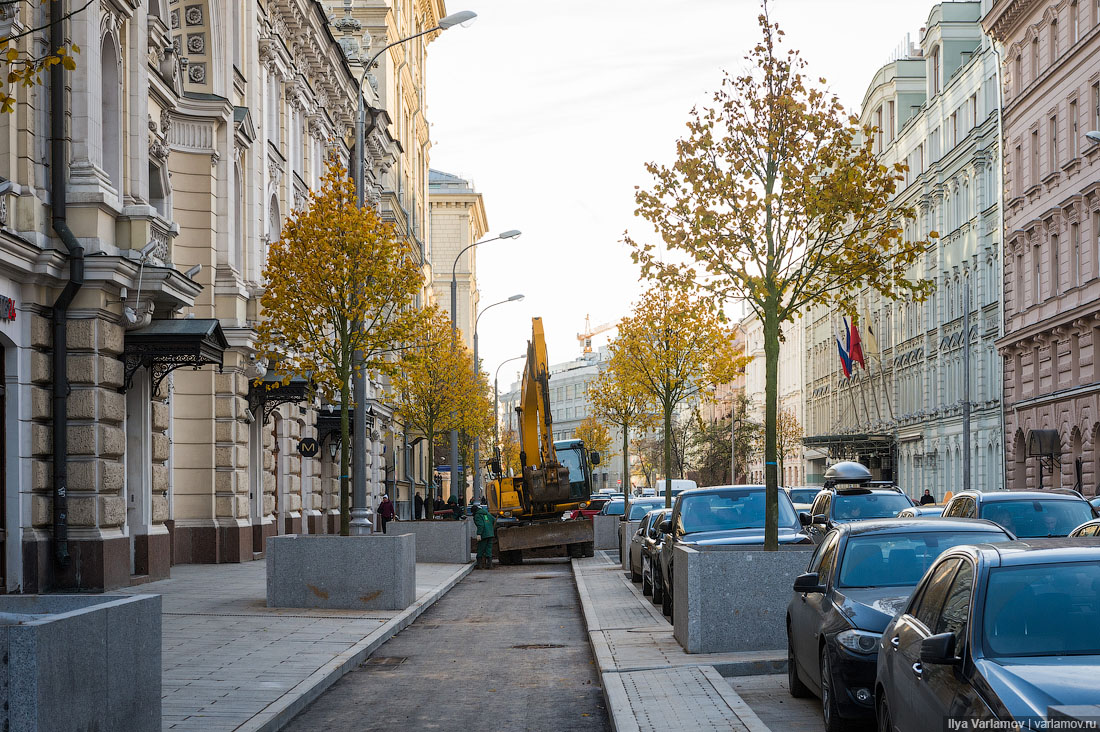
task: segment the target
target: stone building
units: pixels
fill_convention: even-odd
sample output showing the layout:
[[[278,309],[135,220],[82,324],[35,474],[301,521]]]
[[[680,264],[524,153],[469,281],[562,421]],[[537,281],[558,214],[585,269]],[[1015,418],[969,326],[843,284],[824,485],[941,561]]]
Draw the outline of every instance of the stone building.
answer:
[[[874,147],[884,163],[906,162],[909,170],[895,200],[916,209],[917,219],[906,224],[905,237],[920,239],[939,233],[911,275],[934,280],[937,289],[926,303],[885,301],[870,292],[859,293],[856,306],[868,316],[882,355],[869,361],[868,371],[856,367],[850,380],[842,375],[834,333],[840,314],[815,307],[803,317],[806,355],[806,444],[822,456],[810,461],[810,477],[824,473],[825,453],[833,460],[851,458],[867,461],[878,478],[894,480],[912,496],[929,489],[938,498],[963,486],[963,382],[969,373],[972,409],[970,439],[972,488],[994,489],[1002,485],[1001,371],[994,344],[1000,329],[1000,245],[997,69],[993,48],[979,26],[983,2],[946,2],[933,7],[918,46],[907,41],[893,59],[875,73],[862,104],[861,122],[876,127]],[[964,311],[969,303],[969,334],[963,334]],[[964,362],[964,337],[969,339],[970,359]]]
[[[0,394],[3,579],[5,590],[108,589],[166,576],[173,562],[242,562],[262,555],[265,537],[277,533],[335,531],[338,509],[333,406],[308,402],[304,383],[269,389],[253,382],[278,378],[276,366],[255,362],[255,333],[267,246],[278,238],[286,215],[304,203],[330,154],[349,162],[356,105],[354,23],[337,24],[339,44],[321,5],[311,0],[274,0],[213,6],[206,0],[154,0],[144,5],[103,0],[74,15],[66,30],[82,49],[75,72],[63,74],[60,99],[51,96],[48,84],[18,90],[16,113],[0,117],[0,318],[3,376]],[[367,196],[415,245],[424,269],[427,131],[421,115],[387,116],[422,99],[419,74],[392,94],[393,76],[380,71],[367,84]],[[372,495],[385,490],[386,481],[423,479],[423,458],[386,424],[387,406],[376,398],[369,464]],[[379,15],[389,34],[405,33],[413,22],[407,8]],[[314,458],[298,455],[298,440],[318,437],[322,448]],[[443,3],[435,2],[414,20],[428,28],[437,22]],[[420,145],[398,144],[394,133],[413,128]]]
[[[1100,148],[1085,138],[1086,131],[1100,129],[1100,4],[1080,0],[996,0],[983,16],[982,24],[999,45],[1003,102],[1005,271],[1004,334],[997,343],[1004,360],[1004,382],[1007,484],[1011,487],[1065,487],[1096,495],[1100,481],[1097,446],[1100,435],[1100,230]]]
[[[485,208],[481,194],[475,190],[470,182],[454,175],[431,169],[429,176],[429,201],[431,232],[432,295],[435,302],[449,315],[451,307],[450,292],[452,269],[455,273],[457,310],[456,322],[467,348],[472,349],[474,324],[479,310],[480,295],[477,285],[476,258],[478,247],[473,247],[460,254],[463,249],[483,238],[488,230]]]

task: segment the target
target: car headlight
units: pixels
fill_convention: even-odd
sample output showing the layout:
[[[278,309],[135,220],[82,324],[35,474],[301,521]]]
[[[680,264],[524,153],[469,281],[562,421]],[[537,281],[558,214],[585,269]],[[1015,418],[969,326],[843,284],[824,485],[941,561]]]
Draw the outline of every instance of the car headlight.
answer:
[[[858,630],[846,630],[837,634],[836,639],[839,644],[845,648],[852,651],[863,654],[868,654],[876,651],[881,634],[874,633]]]

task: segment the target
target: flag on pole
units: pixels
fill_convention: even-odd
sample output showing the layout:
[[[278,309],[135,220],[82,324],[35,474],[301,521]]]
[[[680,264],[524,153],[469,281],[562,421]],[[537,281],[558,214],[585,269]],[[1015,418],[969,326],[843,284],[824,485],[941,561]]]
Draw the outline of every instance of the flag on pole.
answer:
[[[834,321],[833,325],[834,329],[834,333],[842,366],[842,369],[846,378],[851,378],[852,362],[848,351],[849,339],[846,321],[845,324],[845,337],[843,341]]]
[[[849,330],[850,337],[849,340],[849,356],[851,360],[859,364],[866,371],[866,365],[862,348],[861,341],[855,318],[854,317]],[[847,328],[847,321],[845,317],[845,324]]]
[[[864,309],[860,316],[862,327],[862,335],[861,342],[863,354],[868,357],[877,358],[879,354],[879,347],[877,341],[877,337],[868,310]]]

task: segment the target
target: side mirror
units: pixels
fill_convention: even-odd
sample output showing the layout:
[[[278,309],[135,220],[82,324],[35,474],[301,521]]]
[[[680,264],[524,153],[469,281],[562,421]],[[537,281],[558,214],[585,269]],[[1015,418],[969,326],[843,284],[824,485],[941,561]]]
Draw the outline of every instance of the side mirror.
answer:
[[[799,522],[801,526],[809,526],[812,522],[810,514],[806,512],[799,512],[798,515]]]
[[[502,472],[502,468],[500,460],[496,459],[490,460],[490,472],[494,475],[500,475]]]
[[[827,516],[824,514],[817,514],[812,517],[811,523],[816,524],[828,524]]]
[[[920,644],[920,659],[922,663],[941,665],[953,665],[959,661],[955,655],[955,648],[956,640],[953,633],[943,633],[925,638]]]
[[[819,574],[816,572],[810,572],[799,575],[795,580],[793,584],[793,588],[794,592],[803,593],[824,593],[826,589],[820,582]]]
[[[589,456],[590,463],[594,466],[600,464],[600,455],[598,451],[590,451]]]
[[[671,533],[672,524],[670,519],[666,519],[661,522],[659,526],[659,531],[664,534]]]

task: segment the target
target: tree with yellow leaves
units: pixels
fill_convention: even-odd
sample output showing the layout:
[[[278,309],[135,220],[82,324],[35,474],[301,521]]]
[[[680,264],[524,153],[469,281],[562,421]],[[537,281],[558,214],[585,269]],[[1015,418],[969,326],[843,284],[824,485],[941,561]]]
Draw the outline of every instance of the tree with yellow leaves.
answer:
[[[598,377],[588,387],[589,397],[595,417],[617,427],[622,437],[623,491],[626,498],[626,511],[628,516],[631,497],[630,429],[646,428],[652,424],[653,409],[645,393],[637,382],[631,379],[630,373],[626,366],[627,355],[619,353],[612,349],[610,358]]]
[[[44,0],[21,2],[17,0],[0,0],[0,6],[5,14],[11,16],[7,23],[9,32],[0,36],[0,67],[6,67],[6,72],[0,75],[0,112],[9,113],[14,111],[17,100],[14,94],[16,87],[30,87],[41,83],[43,73],[55,66],[71,71],[76,69],[75,55],[80,53],[80,46],[65,39],[66,32],[53,32],[55,28],[62,29],[67,21],[91,6],[94,0],[86,0],[78,7],[66,12],[62,0]],[[36,7],[49,4],[48,21],[41,18]]]
[[[351,406],[351,380],[358,368],[365,374],[394,372],[396,353],[420,331],[425,317],[413,305],[422,283],[421,270],[393,229],[370,208],[357,208],[354,182],[334,158],[330,159],[319,190],[313,191],[305,208],[292,213],[285,222],[280,240],[270,246],[264,272],[265,290],[261,300],[263,320],[257,327],[257,350],[262,359],[276,359],[285,384],[293,377],[306,378],[325,399],[339,400],[341,440],[341,534],[347,535],[350,517],[349,451],[349,410]]]
[[[610,447],[611,437],[608,427],[594,416],[590,415],[583,419],[575,430],[574,437],[583,441],[588,452],[597,452],[601,457],[605,456]]]
[[[483,429],[486,419],[491,420],[491,404],[486,393],[487,382],[473,374],[471,356],[460,339],[460,334],[452,332],[449,317],[434,305],[426,311],[426,325],[414,336],[401,361],[392,381],[397,398],[397,410],[408,431],[419,433],[426,438],[431,461],[430,471],[434,474],[436,436],[452,429]]]
[[[519,459],[520,448],[519,447],[519,437],[517,432],[514,428],[508,427],[501,431],[499,447],[499,458],[501,462],[502,473],[506,476],[520,474],[521,470]]]
[[[766,366],[765,459],[767,494],[766,549],[778,548],[777,381],[781,325],[817,304],[852,311],[852,294],[868,287],[888,298],[925,299],[934,285],[912,273],[929,242],[905,240],[902,225],[914,216],[913,209],[891,203],[906,167],[879,163],[873,149],[873,129],[860,129],[858,118],[847,116],[836,96],[825,92],[801,75],[806,64],[796,51],[782,48],[783,31],[769,20],[767,0],[758,19],[763,36],[747,57],[749,72],[724,78],[709,107],[692,111],[685,137],[677,141],[677,158],[671,167],[648,164],[654,187],[636,192],[637,213],[654,225],[668,253],[626,237],[645,276],[725,302],[734,299],[746,303],[763,323]]]
[[[703,390],[731,380],[744,361],[734,344],[734,334],[707,302],[692,298],[682,291],[664,292],[654,289],[649,291],[635,307],[632,314],[620,323],[617,337],[609,344],[614,358],[619,358],[624,378],[660,411],[663,426],[665,493],[666,507],[671,506],[672,445],[672,414],[682,400]]]
[[[803,435],[803,430],[793,410],[789,408],[779,410],[776,434],[776,439],[778,463],[778,472],[781,477],[785,474],[785,463],[788,458],[796,458],[800,453],[801,442]]]

